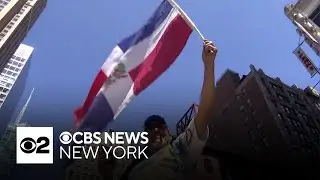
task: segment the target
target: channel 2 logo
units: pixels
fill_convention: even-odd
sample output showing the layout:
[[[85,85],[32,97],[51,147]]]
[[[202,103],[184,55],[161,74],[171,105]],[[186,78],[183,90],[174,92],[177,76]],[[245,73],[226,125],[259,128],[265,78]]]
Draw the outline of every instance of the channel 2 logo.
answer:
[[[53,127],[17,127],[16,144],[16,150],[17,154],[16,158],[17,164],[53,164]]]

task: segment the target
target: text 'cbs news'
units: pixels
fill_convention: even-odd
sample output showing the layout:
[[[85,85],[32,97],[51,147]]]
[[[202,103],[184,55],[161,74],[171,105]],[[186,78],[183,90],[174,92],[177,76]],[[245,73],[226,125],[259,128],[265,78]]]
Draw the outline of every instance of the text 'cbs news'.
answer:
[[[67,132],[67,131],[60,133],[58,142],[56,142],[59,149],[53,147],[54,142],[53,127],[17,127],[16,145],[17,155],[17,164],[53,164],[54,149],[58,150],[59,159],[94,159],[103,157],[107,159],[113,158],[120,159],[137,159],[148,158],[146,153],[147,145],[149,141],[147,132]]]

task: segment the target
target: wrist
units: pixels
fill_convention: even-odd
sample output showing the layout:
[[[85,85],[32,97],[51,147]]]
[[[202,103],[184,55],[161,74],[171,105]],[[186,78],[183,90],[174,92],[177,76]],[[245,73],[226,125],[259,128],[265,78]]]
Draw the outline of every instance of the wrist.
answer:
[[[207,70],[212,71],[214,70],[214,61],[209,61],[211,62],[206,62],[204,65],[204,66],[205,71],[209,71]]]

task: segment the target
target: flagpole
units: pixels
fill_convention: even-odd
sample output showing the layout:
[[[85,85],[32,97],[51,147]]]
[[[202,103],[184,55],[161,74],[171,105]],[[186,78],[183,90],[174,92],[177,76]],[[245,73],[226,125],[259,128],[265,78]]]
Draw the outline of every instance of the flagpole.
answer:
[[[197,33],[198,33],[202,40],[205,40],[204,36],[202,34],[196,26],[195,24],[187,15],[177,3],[173,0],[167,0],[173,7],[177,9],[185,20],[188,21],[188,22]]]

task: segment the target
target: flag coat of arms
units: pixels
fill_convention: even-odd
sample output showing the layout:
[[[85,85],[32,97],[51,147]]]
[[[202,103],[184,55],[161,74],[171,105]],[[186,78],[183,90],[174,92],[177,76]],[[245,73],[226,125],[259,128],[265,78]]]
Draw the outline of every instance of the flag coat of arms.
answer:
[[[127,105],[131,100],[145,89],[151,84],[164,72],[170,67],[177,58],[183,49],[193,29],[188,20],[186,20],[172,4],[166,0],[164,0],[144,26],[139,30],[130,36],[122,40],[112,51],[101,68],[92,85],[88,95],[83,105],[75,111],[76,124],[79,129],[90,131],[102,131]]]

